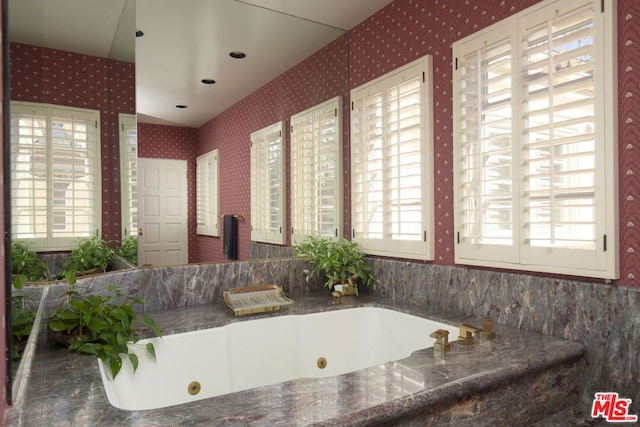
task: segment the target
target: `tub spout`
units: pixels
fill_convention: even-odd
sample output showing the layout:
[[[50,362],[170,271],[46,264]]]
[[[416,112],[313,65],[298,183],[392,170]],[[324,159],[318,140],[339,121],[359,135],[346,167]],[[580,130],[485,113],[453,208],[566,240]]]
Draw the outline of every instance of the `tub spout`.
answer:
[[[475,327],[464,323],[460,325],[460,334],[458,338],[457,342],[461,345],[469,346],[474,344],[474,334],[482,329],[480,329]]]
[[[432,338],[435,338],[434,351],[443,353],[449,351],[450,347],[448,340],[449,331],[443,329],[439,329],[428,335]]]

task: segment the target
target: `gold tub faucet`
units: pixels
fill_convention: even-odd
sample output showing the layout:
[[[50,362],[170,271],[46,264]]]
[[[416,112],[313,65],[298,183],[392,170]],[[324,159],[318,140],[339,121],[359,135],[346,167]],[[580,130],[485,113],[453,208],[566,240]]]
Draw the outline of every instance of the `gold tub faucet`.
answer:
[[[434,351],[441,352],[443,353],[449,351],[450,347],[448,340],[449,331],[442,329],[438,329],[430,334],[429,336],[436,339],[434,346]]]
[[[493,319],[490,317],[484,317],[483,320],[483,327],[481,333],[480,331],[480,336],[485,339],[490,339],[488,340],[495,338],[496,334],[493,330]]]
[[[457,342],[461,345],[469,346],[474,344],[474,337],[473,335],[477,332],[481,331],[481,329],[464,323],[459,325],[460,333]]]

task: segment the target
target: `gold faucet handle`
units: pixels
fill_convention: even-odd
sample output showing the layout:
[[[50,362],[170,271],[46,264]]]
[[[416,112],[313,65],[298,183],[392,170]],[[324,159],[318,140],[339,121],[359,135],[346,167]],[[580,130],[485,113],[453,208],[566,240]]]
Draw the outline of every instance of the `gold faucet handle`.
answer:
[[[444,329],[438,329],[430,334],[431,339],[432,338],[439,339],[443,339],[447,340],[448,339],[449,331]]]
[[[449,331],[443,329],[439,329],[428,335],[432,338],[435,338],[436,341],[434,345],[434,351],[444,352],[449,351],[450,347],[448,340]]]
[[[464,323],[459,325],[460,334],[457,340],[459,344],[467,346],[474,344],[474,339],[473,334],[480,331],[480,329],[470,325]]]
[[[481,332],[480,333],[481,337],[487,339],[491,339],[495,338],[496,334],[493,330],[493,319],[490,317],[486,317],[484,318],[483,319],[483,327]]]

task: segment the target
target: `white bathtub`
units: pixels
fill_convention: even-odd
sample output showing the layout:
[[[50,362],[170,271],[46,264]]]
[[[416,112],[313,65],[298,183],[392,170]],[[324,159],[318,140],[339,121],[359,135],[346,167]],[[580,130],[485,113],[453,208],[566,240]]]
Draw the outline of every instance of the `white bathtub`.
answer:
[[[416,350],[433,346],[433,340],[428,334],[438,329],[449,329],[451,342],[458,336],[457,327],[383,308],[363,307],[303,315],[289,315],[237,322],[221,327],[144,340],[140,344],[152,341],[156,348],[157,362],[150,358],[144,349],[134,349],[141,361],[135,375],[129,362],[125,361],[122,369],[114,381],[99,360],[99,367],[108,400],[115,407],[127,410],[145,410],[165,407],[300,378],[334,376],[404,358]],[[193,382],[200,383],[199,394],[191,395],[188,389]],[[323,357],[327,365],[320,369],[318,361]]]

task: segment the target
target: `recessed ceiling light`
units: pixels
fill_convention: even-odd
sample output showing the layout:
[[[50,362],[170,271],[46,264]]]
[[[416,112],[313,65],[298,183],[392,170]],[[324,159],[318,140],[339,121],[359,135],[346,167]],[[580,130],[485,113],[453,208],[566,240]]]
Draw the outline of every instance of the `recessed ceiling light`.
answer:
[[[216,81],[212,79],[203,79],[202,78],[201,83],[209,85],[212,85],[216,83]]]
[[[179,109],[184,109],[188,108],[187,105],[176,105],[175,107]]]
[[[244,52],[234,51],[229,53],[229,56],[236,59],[241,59],[246,57],[246,55]]]
[[[142,37],[144,34],[144,32],[140,30],[137,30],[135,34],[137,38],[138,37]]]

